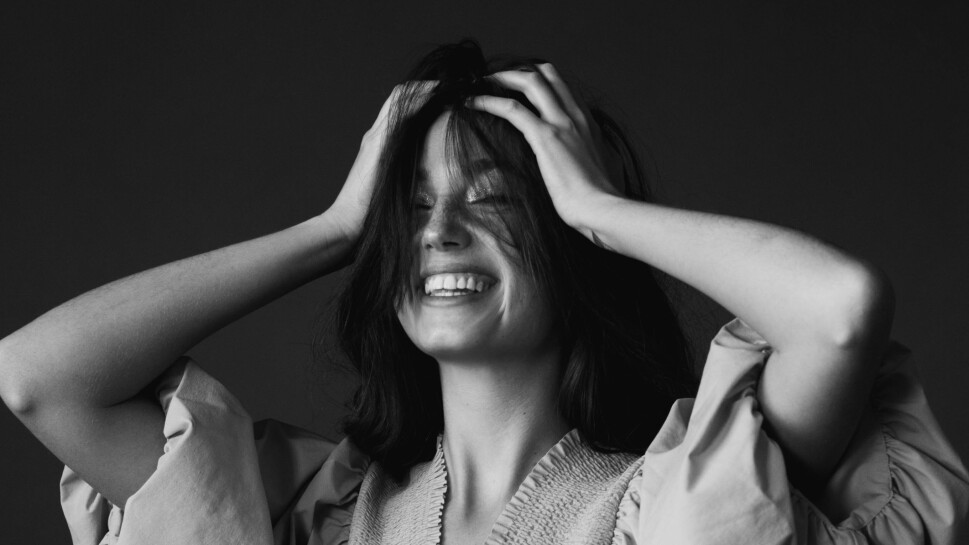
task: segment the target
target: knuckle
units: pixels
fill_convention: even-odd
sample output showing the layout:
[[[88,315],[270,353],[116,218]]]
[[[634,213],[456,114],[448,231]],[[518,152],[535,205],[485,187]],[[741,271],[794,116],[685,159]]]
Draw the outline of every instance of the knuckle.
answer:
[[[560,140],[564,140],[568,138],[570,134],[576,132],[576,125],[570,120],[566,120],[559,123],[549,123],[545,125],[546,135],[553,139]]]
[[[395,85],[391,93],[390,98],[395,100],[405,95],[407,92],[408,87],[406,83],[403,83]]]
[[[562,136],[562,129],[556,126],[548,124],[544,124],[540,129],[539,132],[543,139],[550,140],[560,140]]]
[[[503,103],[506,111],[510,113],[514,113],[520,111],[522,105],[517,101],[508,99]]]

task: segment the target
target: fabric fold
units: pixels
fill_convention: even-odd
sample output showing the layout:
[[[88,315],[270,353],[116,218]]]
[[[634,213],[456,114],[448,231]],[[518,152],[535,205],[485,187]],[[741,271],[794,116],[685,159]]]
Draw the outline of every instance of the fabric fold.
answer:
[[[536,465],[495,525],[494,543],[538,543],[549,531],[566,544],[574,536],[603,536],[579,541],[625,545],[660,543],[736,543],[826,545],[918,543],[953,544],[965,542],[969,515],[969,475],[938,426],[926,400],[909,350],[893,340],[878,372],[868,407],[843,457],[816,504],[789,484],[781,448],[764,432],[756,385],[773,349],[761,336],[738,318],[723,326],[711,343],[697,398],[677,400],[645,455],[605,455],[589,450],[572,431]],[[250,545],[342,545],[348,543],[438,543],[448,478],[440,444],[434,460],[415,466],[403,482],[395,482],[346,438],[338,444],[305,430],[269,419],[254,423],[234,395],[185,356],[158,379],[155,392],[163,411],[166,442],[155,471],[122,509],[114,506],[66,466],[61,479],[61,504],[75,545],[112,545],[168,543],[226,543]],[[547,528],[544,520],[558,516],[568,520],[559,528]]]
[[[163,378],[158,387],[158,396],[166,413],[164,432],[167,441],[155,471],[138,491],[129,498],[124,507],[118,545],[188,543],[233,543],[243,545],[267,545],[273,542],[268,508],[254,444],[252,421],[240,403],[217,381],[205,373],[191,360],[183,357]]]
[[[254,423],[233,394],[186,356],[181,358],[156,381],[155,393],[165,414],[163,432],[167,440],[155,471],[122,509],[111,504],[67,466],[61,478],[61,502],[75,545],[142,545],[180,543],[226,543],[246,545],[302,545],[314,542],[329,545],[347,542],[357,492],[369,460],[347,440],[337,444],[310,432],[271,420]]]
[[[294,464],[295,467],[311,467],[315,464],[319,468],[307,473],[310,479],[303,481],[303,472],[285,481],[283,498],[291,498],[290,506],[273,526],[275,545],[342,545],[348,543],[351,524],[361,482],[369,465],[369,459],[347,439],[331,447],[324,459],[309,455],[305,463]],[[272,472],[277,466],[261,456],[267,466],[263,472],[267,479],[276,479]],[[314,443],[334,444],[314,435],[308,440]],[[283,444],[291,444],[285,435]],[[310,448],[310,453],[318,449],[317,445]],[[303,431],[298,428],[287,426],[295,431]],[[305,453],[307,448],[298,449]]]
[[[927,404],[907,348],[893,340],[879,370],[869,406],[838,467],[815,505],[788,482],[781,448],[763,430],[756,394],[760,373],[772,350],[766,341],[738,317],[723,327],[712,342],[697,398],[677,400],[659,434],[645,455],[642,468],[631,483],[620,509],[616,544],[672,543],[706,544],[743,542],[823,545],[921,543],[946,544],[963,543],[969,512],[969,478],[959,458],[944,437]]]

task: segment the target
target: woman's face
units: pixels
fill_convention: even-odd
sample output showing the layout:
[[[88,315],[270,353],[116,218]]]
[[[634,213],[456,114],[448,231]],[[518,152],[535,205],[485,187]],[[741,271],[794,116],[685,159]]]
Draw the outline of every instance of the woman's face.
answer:
[[[460,168],[449,168],[445,150],[445,131],[450,112],[445,112],[431,126],[426,137],[420,162],[420,173],[416,181],[418,197],[414,210],[418,226],[414,241],[417,246],[418,274],[412,279],[417,286],[417,298],[406,298],[397,313],[403,329],[419,349],[440,361],[472,364],[520,360],[539,356],[555,348],[551,305],[513,257],[517,255],[511,248],[502,251],[500,242],[491,233],[472,222],[464,206],[482,214],[499,214],[490,200],[480,200],[482,187],[492,187],[491,191],[500,193],[501,188],[488,185],[488,164],[480,161],[481,171],[474,187],[468,180],[451,178]]]

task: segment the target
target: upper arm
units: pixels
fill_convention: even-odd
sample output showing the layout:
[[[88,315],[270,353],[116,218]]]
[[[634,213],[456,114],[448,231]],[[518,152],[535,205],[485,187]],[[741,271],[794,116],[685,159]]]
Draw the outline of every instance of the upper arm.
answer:
[[[154,471],[165,444],[163,429],[164,414],[150,387],[143,392],[121,403],[105,408],[84,407],[67,403],[59,404],[53,400],[17,408],[13,412],[50,451],[113,504],[123,507],[129,496],[139,489]]]
[[[858,278],[856,292],[844,299],[843,315],[830,318],[837,328],[820,327],[814,332],[805,332],[800,342],[786,346],[775,346],[763,371],[758,388],[758,395],[766,429],[784,450],[791,482],[809,496],[822,487],[844,452],[866,407],[878,367],[888,343],[894,309],[894,299],[890,283],[878,271],[870,271]]]

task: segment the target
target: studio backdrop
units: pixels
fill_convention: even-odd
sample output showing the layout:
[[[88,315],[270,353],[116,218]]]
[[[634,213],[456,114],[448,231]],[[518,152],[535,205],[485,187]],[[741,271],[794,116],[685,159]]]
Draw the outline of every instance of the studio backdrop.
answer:
[[[325,210],[340,189],[363,136],[395,83],[432,45],[474,36],[488,54],[506,52],[543,57],[577,80],[625,123],[641,150],[659,197],[666,204],[762,220],[804,231],[882,267],[894,283],[897,305],[892,337],[913,350],[932,407],[963,460],[969,460],[969,366],[963,353],[969,305],[969,221],[969,71],[967,6],[958,2],[862,2],[831,4],[788,2],[570,2],[413,2],[145,3],[34,5],[0,8],[0,185],[0,337],[6,336],[47,310],[89,289],[151,267],[286,228]],[[191,350],[193,357],[240,399],[254,419],[275,418],[336,438],[352,380],[331,352],[320,365],[312,346],[342,278],[338,273],[306,286],[227,327]],[[0,543],[70,543],[57,500],[60,463],[5,409],[0,412]],[[700,362],[714,333],[732,317],[699,293],[682,288],[679,302]]]

